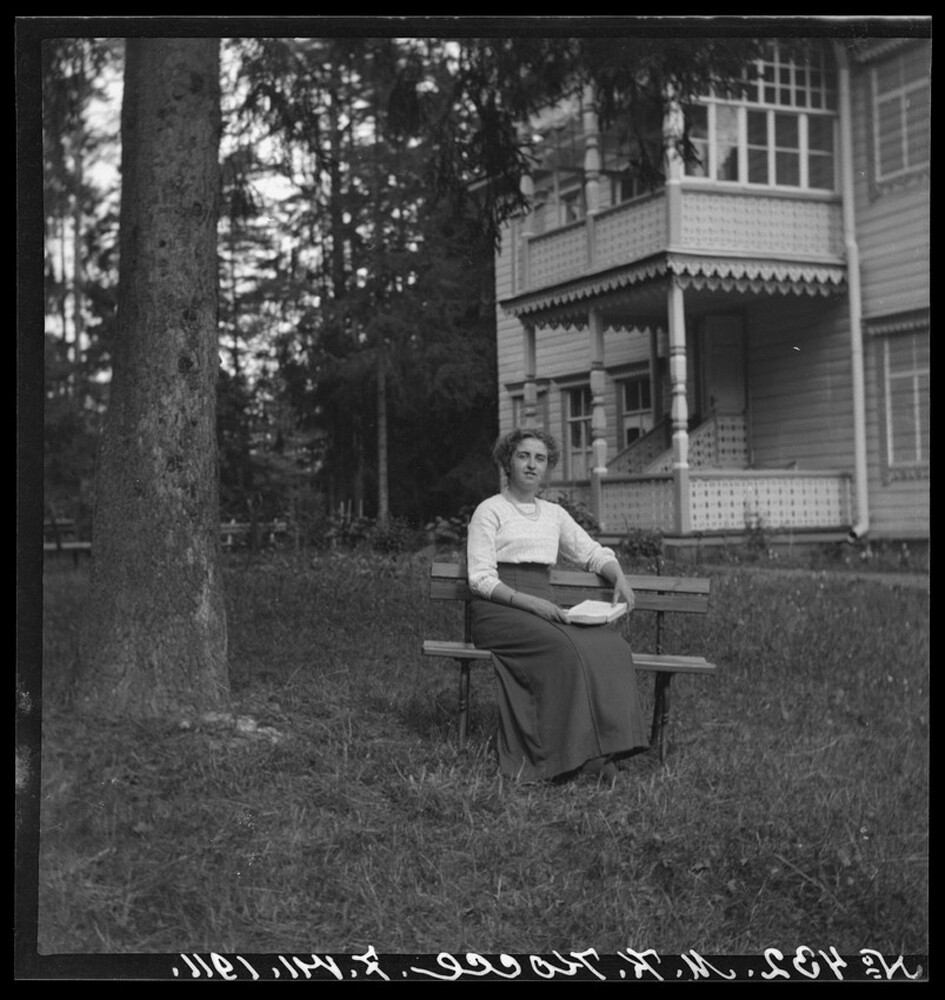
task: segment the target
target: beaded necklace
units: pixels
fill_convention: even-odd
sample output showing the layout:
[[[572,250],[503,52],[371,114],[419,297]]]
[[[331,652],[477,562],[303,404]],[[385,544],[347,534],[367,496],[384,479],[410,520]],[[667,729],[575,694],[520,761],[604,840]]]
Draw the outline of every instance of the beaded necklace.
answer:
[[[540,516],[540,510],[537,498],[533,501],[533,509],[530,511],[513,499],[510,493],[506,493],[505,497],[521,516],[532,521],[537,521]]]

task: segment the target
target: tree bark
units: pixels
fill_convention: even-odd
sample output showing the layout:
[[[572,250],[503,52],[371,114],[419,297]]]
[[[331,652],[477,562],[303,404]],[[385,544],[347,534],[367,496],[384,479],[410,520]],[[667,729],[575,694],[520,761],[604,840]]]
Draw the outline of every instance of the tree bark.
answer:
[[[147,717],[187,714],[225,707],[228,697],[226,622],[219,565],[219,501],[215,417],[217,367],[217,235],[220,119],[218,39],[188,38],[164,39],[128,39],[122,119],[122,187],[118,321],[109,406],[100,447],[93,526],[93,558],[89,610],[82,634],[78,707],[108,715]]]

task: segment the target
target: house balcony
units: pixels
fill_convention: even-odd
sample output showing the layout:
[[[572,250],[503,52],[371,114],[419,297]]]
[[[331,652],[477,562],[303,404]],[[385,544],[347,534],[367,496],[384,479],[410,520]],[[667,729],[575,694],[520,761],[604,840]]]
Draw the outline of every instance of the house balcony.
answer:
[[[538,235],[522,234],[516,245],[510,296],[502,305],[522,317],[534,311],[534,320],[541,324],[541,313],[571,300],[607,294],[669,273],[732,283],[783,281],[841,284],[845,277],[842,209],[838,196],[811,192],[765,191],[684,181],[678,189],[679,203],[671,206],[667,188],[604,210],[573,223]]]
[[[520,234],[513,261],[509,295],[500,304],[531,330],[565,324],[589,327],[589,311],[597,308],[614,326],[671,326],[667,287],[727,293],[836,295],[847,290],[842,206],[836,194],[762,190],[684,180],[678,185],[607,209],[582,220],[539,235]],[[675,468],[668,425],[663,424],[610,461],[606,474],[589,483],[561,483],[574,500],[584,500],[596,513],[604,534],[617,538],[633,528],[694,536],[763,530],[778,532],[848,532],[853,520],[852,474],[844,470],[752,467],[745,417],[715,415],[698,428],[689,428],[687,467]]]

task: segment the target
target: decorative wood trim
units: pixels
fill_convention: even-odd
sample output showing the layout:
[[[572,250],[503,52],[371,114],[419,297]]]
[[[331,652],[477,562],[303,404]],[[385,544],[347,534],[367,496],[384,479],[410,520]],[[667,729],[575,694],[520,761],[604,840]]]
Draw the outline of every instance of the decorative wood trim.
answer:
[[[864,318],[863,323],[865,331],[869,337],[886,336],[902,333],[915,332],[930,328],[930,308],[921,308],[912,311],[879,317]]]

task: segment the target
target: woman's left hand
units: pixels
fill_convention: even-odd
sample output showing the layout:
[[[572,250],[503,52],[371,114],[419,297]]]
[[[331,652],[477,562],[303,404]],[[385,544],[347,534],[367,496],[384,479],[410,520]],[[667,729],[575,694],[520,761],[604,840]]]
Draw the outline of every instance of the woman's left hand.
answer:
[[[614,583],[614,594],[612,603],[615,604],[622,602],[626,603],[628,607],[628,612],[633,610],[635,605],[635,595],[633,590],[629,583],[625,578],[622,577]]]

